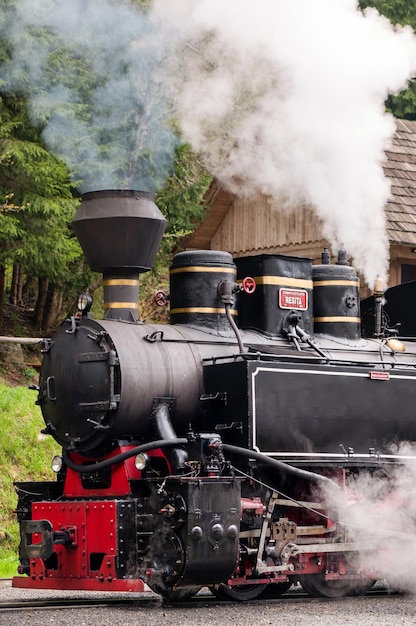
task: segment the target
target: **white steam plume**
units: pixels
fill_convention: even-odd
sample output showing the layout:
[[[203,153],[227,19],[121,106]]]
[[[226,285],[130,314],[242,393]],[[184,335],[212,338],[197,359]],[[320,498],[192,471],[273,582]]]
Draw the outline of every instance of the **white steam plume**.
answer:
[[[416,71],[416,44],[411,28],[395,28],[374,10],[359,11],[355,0],[259,0],[255,2],[240,0],[155,0],[155,11],[171,21],[183,36],[182,67],[176,105],[183,135],[203,156],[210,171],[237,194],[250,193],[256,188],[282,202],[281,197],[286,197],[289,205],[303,200],[312,205],[323,222],[324,235],[335,245],[343,242],[371,286],[377,273],[385,279],[388,265],[388,246],[383,208],[389,196],[389,187],[382,170],[384,154],[395,129],[393,118],[385,113],[384,102],[388,95],[403,88]]]
[[[333,519],[341,521],[351,540],[359,542],[368,549],[353,554],[355,570],[372,575],[377,579],[385,579],[392,589],[416,593],[416,575],[414,565],[416,557],[416,504],[414,496],[414,488],[416,477],[416,450],[414,445],[404,443],[391,452],[402,456],[402,462],[393,467],[380,465],[379,469],[371,473],[362,474],[355,480],[352,495],[348,506],[341,497],[336,497],[333,491],[327,498]]]
[[[21,89],[30,94],[30,112],[35,122],[44,126],[43,136],[49,148],[66,162],[81,191],[110,188],[128,188],[152,191],[163,184],[169,174],[177,141],[171,122],[171,110],[168,105],[169,85],[162,83],[161,68],[163,60],[169,53],[169,39],[163,35],[163,25],[155,22],[147,12],[122,0],[17,0],[11,11],[2,15],[1,34],[11,45],[12,60],[3,64],[0,75],[4,89]]]
[[[393,118],[384,112],[385,97],[400,90],[416,72],[416,40],[410,28],[395,28],[374,10],[359,11],[356,0],[201,0],[154,0],[149,12],[126,0],[17,0],[12,14],[2,13],[1,35],[10,42],[13,53],[12,63],[4,64],[0,75],[4,85],[14,89],[24,84],[32,96],[31,111],[35,120],[45,125],[44,137],[50,148],[66,161],[83,191],[107,187],[138,187],[147,191],[160,187],[169,172],[176,144],[173,122],[178,125],[183,137],[202,155],[209,170],[233,191],[243,195],[258,189],[289,206],[303,201],[314,207],[323,224],[323,234],[335,246],[343,243],[371,286],[377,273],[385,280],[389,261],[384,209],[390,190],[382,171],[383,156],[395,129]],[[84,60],[85,77],[74,74],[73,58]],[[70,62],[59,63],[56,53],[63,42]],[[48,28],[49,36],[32,37],[41,28]]]

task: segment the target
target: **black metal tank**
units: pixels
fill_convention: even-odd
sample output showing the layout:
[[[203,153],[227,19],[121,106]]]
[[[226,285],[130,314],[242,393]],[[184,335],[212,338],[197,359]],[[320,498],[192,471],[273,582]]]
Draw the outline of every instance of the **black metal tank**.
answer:
[[[271,335],[281,335],[286,325],[288,316],[291,311],[297,311],[301,317],[301,326],[309,335],[312,331],[312,313],[313,309],[312,294],[312,259],[273,254],[262,254],[256,256],[242,257],[235,260],[238,280],[242,280],[247,276],[253,277],[257,285],[255,292],[249,296],[243,293],[238,297],[239,326],[243,329],[255,329]]]
[[[360,302],[359,295],[359,280],[354,269],[345,261],[345,254],[341,250],[337,264],[323,263],[312,267],[313,279],[314,301],[314,332],[318,334],[324,334],[353,341],[359,340],[361,336]]]
[[[236,282],[236,267],[230,254],[224,251],[210,250],[184,251],[175,255],[170,270],[170,324],[185,324],[193,326],[200,326],[220,332],[230,332],[230,327],[218,289],[218,285],[224,281]],[[234,318],[238,313],[235,308],[230,311]]]

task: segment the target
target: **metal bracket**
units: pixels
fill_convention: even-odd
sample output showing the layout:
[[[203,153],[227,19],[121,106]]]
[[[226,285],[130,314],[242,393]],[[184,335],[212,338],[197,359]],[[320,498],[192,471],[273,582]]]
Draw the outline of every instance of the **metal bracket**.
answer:
[[[257,557],[256,569],[258,573],[267,573],[289,571],[293,570],[294,566],[288,563],[290,556],[297,553],[298,547],[293,541],[296,537],[296,524],[286,519],[271,524],[272,516],[279,497],[278,492],[273,492],[270,496],[266,513],[263,520],[260,536]],[[274,540],[279,539],[281,551],[280,558],[281,564],[268,566],[262,557],[266,544],[266,538],[270,530]]]
[[[45,338],[40,342],[41,344],[41,353],[44,354],[49,352],[53,346],[55,342],[51,339],[49,338]]]
[[[71,318],[67,320],[65,320],[71,324],[71,329],[64,331],[68,334],[75,334],[76,332],[79,328],[80,322],[80,318],[77,316],[71,316]]]
[[[166,405],[167,409],[170,411],[175,407],[176,399],[177,398],[171,397],[154,397],[153,399],[152,410],[152,415],[153,415],[156,409],[161,405]]]
[[[165,332],[157,330],[159,331],[155,331],[149,335],[149,334],[144,336],[145,340],[151,343],[153,343],[157,341],[163,341],[164,337],[164,333]]]
[[[85,362],[90,362],[107,361],[109,358],[109,353],[107,352],[89,352],[87,353],[80,353],[78,357],[78,362],[82,363]]]
[[[203,394],[200,396],[200,400],[203,401],[207,401],[218,400],[222,401],[226,406],[227,404],[227,392],[225,391],[221,391],[223,392],[218,392],[214,394]]]
[[[242,422],[232,422],[229,424],[225,423],[221,424],[216,424],[215,429],[215,431],[219,431],[235,429],[241,432],[243,431],[243,426]]]

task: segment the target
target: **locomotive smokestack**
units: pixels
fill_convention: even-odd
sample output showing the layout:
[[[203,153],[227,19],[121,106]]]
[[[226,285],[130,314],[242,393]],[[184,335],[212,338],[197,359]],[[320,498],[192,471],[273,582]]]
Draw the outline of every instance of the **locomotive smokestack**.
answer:
[[[155,203],[153,194],[134,190],[104,190],[84,194],[79,208],[73,220],[72,225],[91,269],[103,272],[105,318],[132,321],[138,321],[139,274],[150,270],[158,250],[166,225],[166,221]]]

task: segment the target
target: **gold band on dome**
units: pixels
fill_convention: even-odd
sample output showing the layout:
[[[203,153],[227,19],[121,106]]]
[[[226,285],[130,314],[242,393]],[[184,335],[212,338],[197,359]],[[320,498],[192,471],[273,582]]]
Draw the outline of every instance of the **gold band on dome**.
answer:
[[[350,281],[346,280],[324,280],[320,281],[314,281],[313,285],[314,287],[329,286],[350,286],[359,287],[359,280]]]
[[[299,279],[286,277],[276,276],[259,276],[253,278],[257,285],[275,285],[282,286],[295,287],[307,289],[312,289],[313,285],[312,280],[304,279]],[[240,279],[236,282],[241,283],[243,282]]]
[[[139,306],[137,302],[108,302],[104,304],[104,308],[107,309],[138,309],[138,305]]]
[[[184,273],[193,272],[201,273],[205,272],[226,273],[230,273],[235,274],[237,269],[233,268],[225,268],[221,266],[216,267],[208,266],[207,267],[201,266],[185,266],[183,267],[174,268],[170,270],[170,274]]]
[[[316,323],[327,322],[332,323],[332,322],[336,323],[340,322],[355,323],[361,323],[361,319],[359,317],[337,316],[330,316],[326,317],[314,317],[314,322]]]
[[[107,279],[103,281],[103,286],[107,287],[108,286],[138,286],[139,284],[139,280],[137,279]]]

